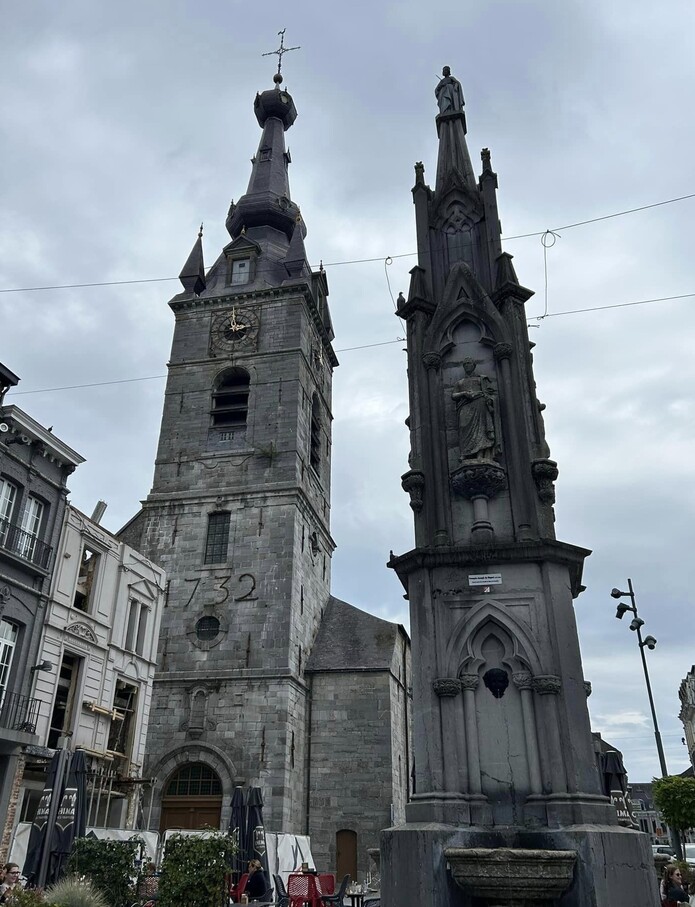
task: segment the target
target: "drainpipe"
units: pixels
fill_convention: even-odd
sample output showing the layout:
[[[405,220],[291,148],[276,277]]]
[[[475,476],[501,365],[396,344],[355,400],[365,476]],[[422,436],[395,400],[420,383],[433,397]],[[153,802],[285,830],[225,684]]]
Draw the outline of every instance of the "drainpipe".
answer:
[[[311,751],[312,729],[312,713],[313,691],[313,674],[308,674],[308,680],[307,703],[307,732],[305,764],[306,764],[306,792],[305,815],[305,835],[310,836],[310,801],[311,779]]]

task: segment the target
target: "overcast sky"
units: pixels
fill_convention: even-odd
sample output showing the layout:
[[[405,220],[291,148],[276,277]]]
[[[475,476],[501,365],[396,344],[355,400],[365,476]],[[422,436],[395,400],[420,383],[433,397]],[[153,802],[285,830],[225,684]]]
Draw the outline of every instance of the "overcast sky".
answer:
[[[0,288],[161,278],[178,275],[203,220],[206,261],[210,266],[229,239],[223,224],[230,201],[244,192],[260,133],[251,107],[256,92],[271,87],[276,58],[260,56],[278,46],[277,30],[302,49],[284,57],[283,73],[300,114],[289,134],[292,194],[308,225],[307,250],[313,264],[326,263],[340,365],[334,379],[333,492],[333,593],[380,616],[407,623],[407,603],[385,560],[412,547],[411,512],[399,481],[407,466],[405,354],[391,296],[407,289],[415,242],[411,194],[414,161],[422,160],[433,185],[436,157],[434,85],[444,63],[464,83],[471,155],[477,171],[482,146],[491,150],[505,237],[555,228],[560,236],[547,254],[547,318],[536,321],[545,311],[543,249],[538,236],[507,240],[521,282],[537,292],[527,305],[550,451],[560,465],[556,508],[558,538],[594,550],[585,568],[586,590],[576,602],[593,727],[622,749],[632,780],[650,780],[659,770],[638,648],[626,621],[618,623],[609,590],[632,576],[646,630],[660,640],[649,661],[669,767],[675,773],[689,764],[678,716],[678,686],[695,660],[694,574],[695,472],[695,297],[577,314],[565,312],[695,292],[692,241],[695,198],[566,230],[565,225],[693,193],[695,14],[688,0],[563,0],[461,0],[335,3],[220,0],[22,1],[2,10],[3,64],[0,68]],[[23,378],[19,390],[7,396],[88,459],[71,478],[72,502],[89,513],[99,497],[110,504],[103,524],[115,532],[137,509],[150,488],[173,323],[167,301],[181,286],[176,281],[0,294],[0,359]],[[145,378],[153,380],[48,392],[47,388]]]

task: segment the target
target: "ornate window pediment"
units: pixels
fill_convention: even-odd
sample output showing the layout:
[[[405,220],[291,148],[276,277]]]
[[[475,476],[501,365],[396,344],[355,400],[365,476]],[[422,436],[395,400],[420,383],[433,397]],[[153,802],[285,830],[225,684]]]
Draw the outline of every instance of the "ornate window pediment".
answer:
[[[96,635],[92,629],[85,623],[80,622],[76,622],[65,627],[65,632],[94,643],[98,642]]]

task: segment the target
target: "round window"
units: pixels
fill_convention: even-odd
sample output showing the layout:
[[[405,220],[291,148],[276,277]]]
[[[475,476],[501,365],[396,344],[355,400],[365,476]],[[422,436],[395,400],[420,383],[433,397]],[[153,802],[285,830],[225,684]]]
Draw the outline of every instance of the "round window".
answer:
[[[199,619],[195,626],[196,635],[198,639],[204,641],[213,639],[219,634],[220,628],[220,623],[219,619],[213,616],[206,616]]]

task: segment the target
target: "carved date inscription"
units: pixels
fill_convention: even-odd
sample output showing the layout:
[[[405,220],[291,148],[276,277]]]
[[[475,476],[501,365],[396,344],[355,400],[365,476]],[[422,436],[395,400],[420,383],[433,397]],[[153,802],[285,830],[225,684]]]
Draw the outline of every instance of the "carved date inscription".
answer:
[[[193,586],[183,607],[187,608],[191,605],[200,589],[200,596],[204,601],[196,604],[206,604],[222,605],[230,599],[235,602],[259,600],[256,591],[256,577],[250,573],[243,573],[238,575],[231,574],[220,576],[184,578],[184,582]]]

